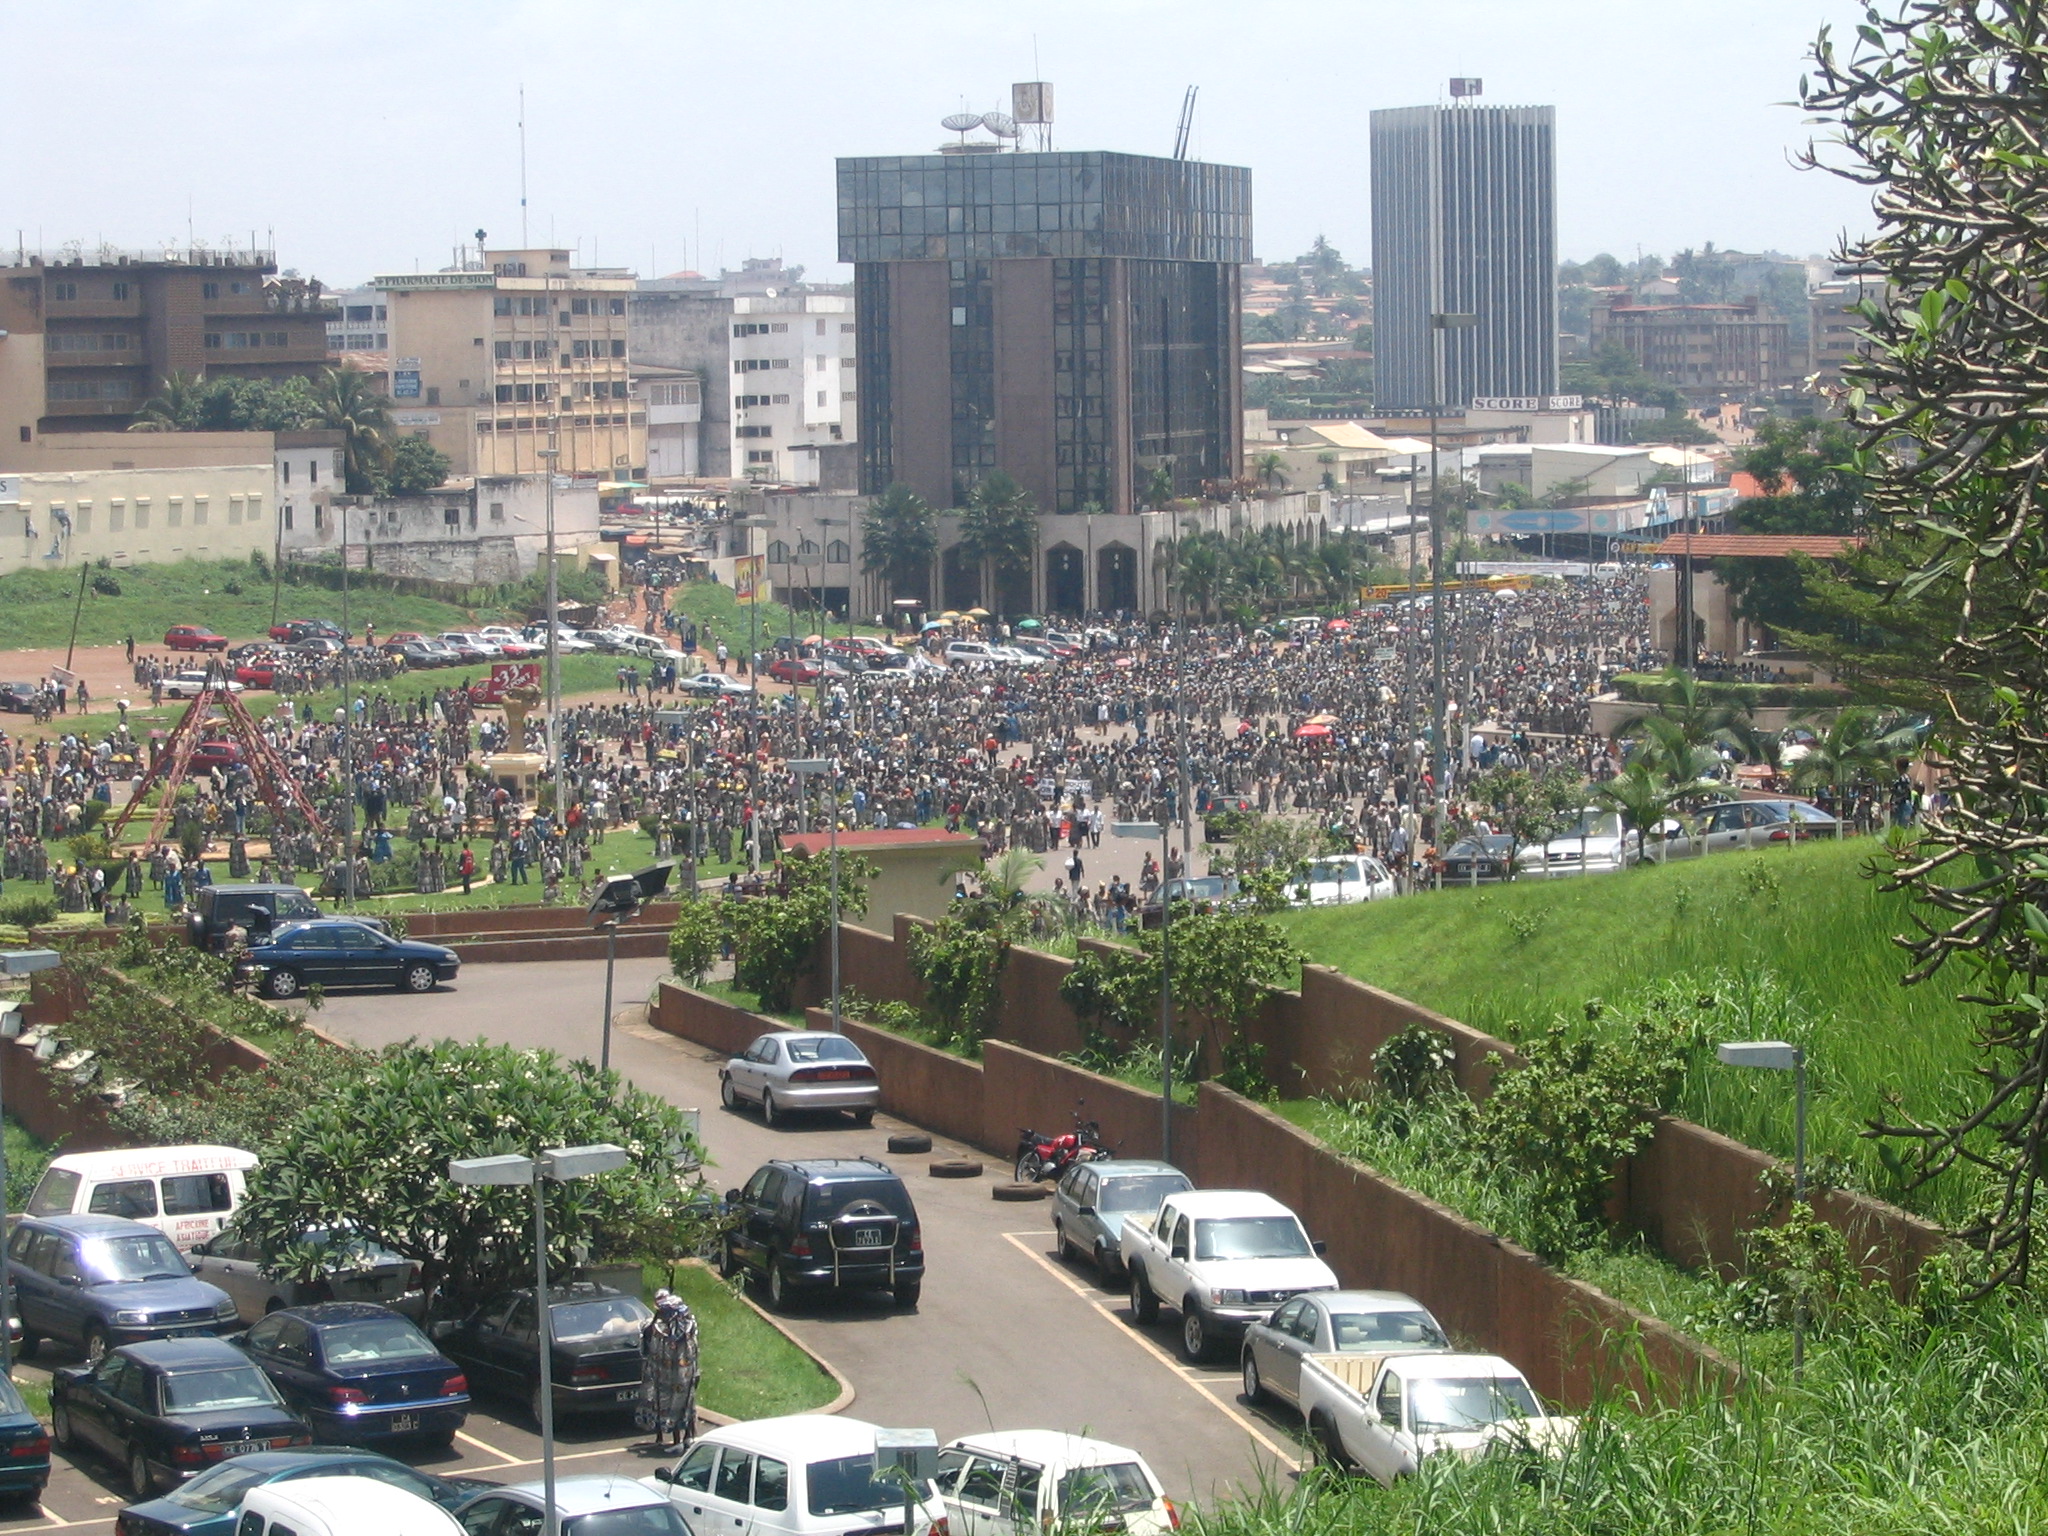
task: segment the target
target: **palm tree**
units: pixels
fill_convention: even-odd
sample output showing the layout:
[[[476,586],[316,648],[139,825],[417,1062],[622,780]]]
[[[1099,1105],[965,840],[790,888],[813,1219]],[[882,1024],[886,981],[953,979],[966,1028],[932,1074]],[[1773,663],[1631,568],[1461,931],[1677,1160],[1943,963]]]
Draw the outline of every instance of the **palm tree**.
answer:
[[[1599,806],[1619,812],[1626,826],[1644,837],[1651,829],[1660,831],[1660,859],[1668,834],[1663,830],[1680,800],[1706,787],[1700,780],[1682,781],[1673,778],[1646,753],[1632,757],[1619,775],[1594,788],[1592,797]]]
[[[172,372],[164,378],[158,392],[143,404],[128,430],[140,432],[192,431],[198,429],[207,404],[208,392],[202,375]]]
[[[1893,760],[1919,746],[1920,730],[1897,714],[1868,705],[1852,705],[1839,711],[1824,733],[1792,767],[1792,782],[1797,789],[1825,785],[1835,789],[1837,836],[1842,836],[1847,810],[1845,791],[1859,783],[1874,781],[1890,770]]]
[[[1158,465],[1150,472],[1141,498],[1147,508],[1156,511],[1166,509],[1175,498],[1172,472],[1164,465]]]
[[[1633,756],[1642,759],[1665,777],[1675,782],[1699,781],[1717,773],[1721,767],[1721,758],[1713,746],[1693,740],[1684,722],[1653,714],[1631,724],[1629,733],[1644,743]]]
[[[996,469],[971,490],[962,514],[960,543],[965,557],[983,567],[984,590],[996,599],[995,607],[1008,611],[1004,600],[1021,580],[1027,593],[1037,550],[1036,510],[1028,492],[1007,472]]]
[[[1661,720],[1673,727],[1678,738],[1689,748],[1737,741],[1739,724],[1748,718],[1747,708],[1713,701],[1693,674],[1675,666],[1658,674],[1663,696],[1652,712],[1637,717],[1620,728],[1623,735],[1650,735],[1650,721]]]
[[[315,390],[319,427],[342,432],[346,492],[350,494],[375,494],[390,460],[392,429],[388,400],[376,390],[369,374],[351,365],[324,371]]]
[[[893,484],[870,506],[862,518],[862,571],[871,577],[882,577],[890,598],[910,591],[929,604],[929,574],[938,549],[935,515],[929,504],[907,485]]]
[[[1285,471],[1286,460],[1282,454],[1276,451],[1269,451],[1259,457],[1255,466],[1258,472],[1260,482],[1268,488],[1283,489],[1288,487],[1289,481]]]
[[[1180,595],[1183,613],[1192,608],[1198,616],[1207,617],[1213,603],[1223,597],[1232,584],[1224,544],[1218,537],[1191,527],[1171,547],[1171,582]]]

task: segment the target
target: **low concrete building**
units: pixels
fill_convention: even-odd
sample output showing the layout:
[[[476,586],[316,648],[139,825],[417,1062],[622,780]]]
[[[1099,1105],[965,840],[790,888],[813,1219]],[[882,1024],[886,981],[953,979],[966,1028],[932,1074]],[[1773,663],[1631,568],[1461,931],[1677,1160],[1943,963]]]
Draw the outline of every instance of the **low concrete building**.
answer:
[[[390,574],[469,584],[518,582],[541,567],[546,545],[546,481],[539,474],[457,480],[426,494],[372,497],[331,494],[295,508],[291,526],[280,530],[279,545],[283,559],[333,559],[344,555],[350,567],[375,569]],[[580,564],[600,541],[597,481],[564,477],[557,482],[554,509],[558,557]]]
[[[857,854],[875,864],[878,874],[868,887],[867,924],[886,930],[893,914],[902,913],[935,920],[943,916],[951,903],[955,876],[962,872],[978,872],[982,866],[978,838],[936,829],[890,829],[840,832],[836,843],[842,855]],[[806,833],[782,839],[783,850],[821,857],[827,856],[832,841],[827,833]]]

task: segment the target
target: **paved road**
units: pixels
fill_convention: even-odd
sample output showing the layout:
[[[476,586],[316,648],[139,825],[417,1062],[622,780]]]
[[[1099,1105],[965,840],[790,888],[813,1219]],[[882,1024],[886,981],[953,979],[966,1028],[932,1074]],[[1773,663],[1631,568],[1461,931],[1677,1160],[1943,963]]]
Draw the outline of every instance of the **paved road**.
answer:
[[[904,1125],[881,1117],[865,1132],[836,1116],[785,1129],[718,1108],[716,1056],[634,1021],[664,961],[620,962],[612,1061],[638,1085],[684,1107],[700,1107],[715,1180],[730,1188],[771,1157],[871,1155],[887,1159],[905,1176],[924,1222],[929,1272],[917,1313],[897,1313],[884,1298],[821,1301],[788,1318],[792,1331],[851,1380],[858,1394],[851,1413],[880,1424],[931,1427],[943,1438],[989,1428],[1045,1427],[1087,1432],[1140,1449],[1175,1497],[1201,1499],[1286,1474],[1296,1459],[1290,1431],[1241,1405],[1236,1374],[1230,1368],[1189,1369],[1174,1356],[1169,1331],[1141,1332],[1129,1324],[1124,1301],[1052,1256],[1046,1205],[993,1202],[989,1180],[934,1180],[924,1174],[925,1156],[888,1156],[884,1139]],[[421,999],[382,991],[328,996],[321,1026],[367,1046],[419,1036],[490,1039],[595,1056],[604,982],[601,962],[466,966],[457,985]],[[968,1150],[939,1140],[932,1156],[962,1155]]]

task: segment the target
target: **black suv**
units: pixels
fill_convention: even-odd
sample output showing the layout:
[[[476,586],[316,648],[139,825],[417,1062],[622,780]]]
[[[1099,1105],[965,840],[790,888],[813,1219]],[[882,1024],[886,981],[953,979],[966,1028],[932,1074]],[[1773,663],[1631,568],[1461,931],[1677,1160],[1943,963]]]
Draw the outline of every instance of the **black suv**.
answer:
[[[871,1159],[774,1160],[758,1169],[743,1188],[726,1193],[726,1210],[735,1223],[724,1239],[720,1268],[725,1277],[760,1276],[772,1306],[781,1311],[802,1291],[889,1289],[900,1307],[916,1307],[925,1270],[920,1223],[903,1180],[886,1165]]]
[[[195,908],[188,918],[188,931],[194,945],[216,953],[223,948],[229,928],[239,923],[254,942],[261,942],[277,924],[324,916],[302,888],[292,885],[228,883],[202,887],[195,893]]]

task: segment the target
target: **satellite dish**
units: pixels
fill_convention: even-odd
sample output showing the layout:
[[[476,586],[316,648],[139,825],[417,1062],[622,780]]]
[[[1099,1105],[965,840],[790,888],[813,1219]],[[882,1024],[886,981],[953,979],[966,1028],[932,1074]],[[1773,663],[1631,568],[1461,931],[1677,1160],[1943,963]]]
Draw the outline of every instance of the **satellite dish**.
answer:
[[[971,113],[956,113],[942,119],[942,127],[948,130],[963,133],[981,125],[984,119],[980,115]]]
[[[981,125],[1000,138],[1016,138],[1019,132],[1016,122],[1010,115],[1000,112],[992,111],[982,114],[979,120]]]

